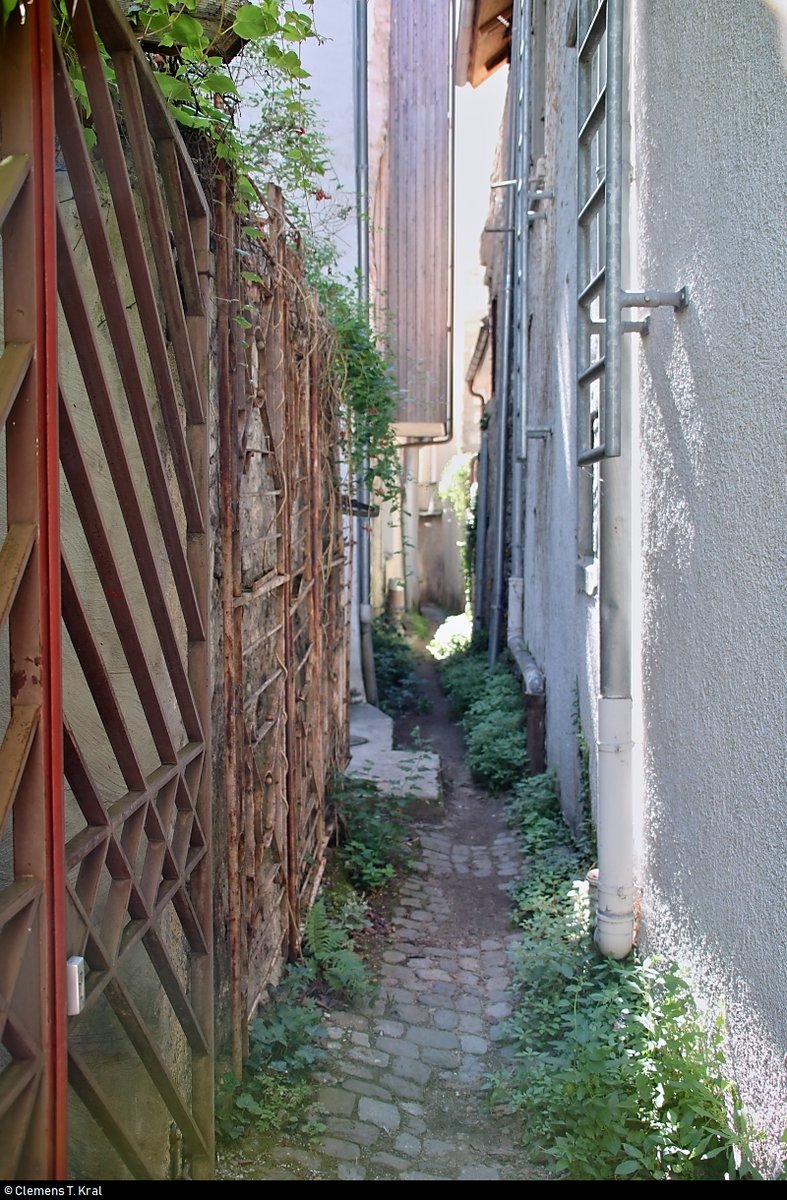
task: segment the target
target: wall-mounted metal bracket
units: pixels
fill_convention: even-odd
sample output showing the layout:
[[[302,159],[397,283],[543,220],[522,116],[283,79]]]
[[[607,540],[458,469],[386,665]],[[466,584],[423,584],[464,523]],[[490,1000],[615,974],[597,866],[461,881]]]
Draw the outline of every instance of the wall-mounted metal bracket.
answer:
[[[528,221],[531,225],[534,221],[542,219],[544,220],[547,218],[547,214],[545,210],[529,210],[527,214]]]
[[[622,308],[645,307],[649,308],[662,307],[671,307],[677,311],[683,310],[688,306],[689,300],[688,286],[684,286],[675,291],[646,290],[638,292],[621,291],[620,304]]]
[[[639,320],[624,320],[621,324],[622,333],[638,333],[642,336],[647,336],[650,331],[650,317],[648,316]],[[605,320],[589,321],[586,327],[591,334],[604,334],[606,326]]]
[[[526,437],[529,439],[543,439],[545,440],[552,435],[552,427],[528,427],[526,430]]]

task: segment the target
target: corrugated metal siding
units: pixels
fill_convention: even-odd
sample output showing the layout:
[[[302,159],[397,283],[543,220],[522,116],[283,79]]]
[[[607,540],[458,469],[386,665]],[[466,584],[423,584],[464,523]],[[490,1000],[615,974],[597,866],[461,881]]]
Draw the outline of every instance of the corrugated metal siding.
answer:
[[[387,245],[387,325],[401,400],[396,418],[399,422],[432,424],[445,422],[447,410],[449,295],[450,167],[449,89],[450,83],[450,0],[426,4],[421,0],[396,0],[391,9],[390,64],[389,186],[386,229]]]

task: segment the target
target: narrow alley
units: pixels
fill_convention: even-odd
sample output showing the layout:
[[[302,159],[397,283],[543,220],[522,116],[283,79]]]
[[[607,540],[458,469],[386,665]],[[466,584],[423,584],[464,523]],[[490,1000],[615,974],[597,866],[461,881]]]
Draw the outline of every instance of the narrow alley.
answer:
[[[490,1106],[484,1082],[506,1064],[505,1020],[511,1012],[508,949],[516,935],[508,928],[508,888],[521,869],[516,837],[506,827],[502,802],[474,785],[465,762],[461,725],[450,720],[432,662],[420,661],[432,706],[428,714],[399,718],[396,736],[404,745],[415,725],[417,744],[429,744],[441,757],[444,802],[438,814],[414,821],[415,868],[396,882],[391,935],[379,956],[379,992],[372,1006],[333,1007],[325,1016],[327,1060],[318,1074],[319,1089],[305,1125],[325,1124],[325,1133],[306,1141],[294,1137],[281,1140],[261,1163],[250,1149],[254,1141],[218,1160],[221,1178],[378,1180],[397,1179],[519,1180],[545,1177],[542,1170],[525,1160],[515,1123]]]

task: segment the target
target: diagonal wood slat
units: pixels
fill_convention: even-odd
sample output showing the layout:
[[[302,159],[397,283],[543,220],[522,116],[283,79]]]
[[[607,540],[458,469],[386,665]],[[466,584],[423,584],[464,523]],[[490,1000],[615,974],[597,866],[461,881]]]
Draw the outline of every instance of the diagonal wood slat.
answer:
[[[140,70],[140,79],[148,122],[151,132],[157,140],[169,138],[175,143],[187,201],[189,214],[192,218],[203,218],[208,216],[208,207],[204,192],[193,162],[161,91],[148,66],[138,41],[130,32],[122,10],[114,0],[104,0],[104,2],[91,4],[95,26],[106,49],[111,53],[118,51],[130,51]]]
[[[8,1014],[6,1026],[3,1037],[3,1042],[14,1058],[20,1061],[41,1061],[41,1053],[40,1048],[34,1040],[34,1036],[22,1022],[18,1011],[13,1011]]]
[[[176,761],[175,747],[156,684],[114,554],[110,537],[104,522],[87,467],[78,444],[69,408],[61,396],[61,460],[104,593],[110,611],[157,750],[164,762],[171,763]]]
[[[17,910],[11,918],[6,921],[0,933],[0,988],[2,992],[2,1002],[0,1006],[0,1039],[11,1052],[16,1053],[10,1040],[9,1029],[13,1031],[15,1027],[14,1008],[14,994],[24,959],[29,945],[40,898],[40,893],[33,896],[24,907]],[[29,1039],[25,1038],[17,1057],[31,1058],[35,1056],[35,1050],[31,1048]],[[22,1040],[17,1037],[17,1044]]]
[[[40,707],[36,705],[15,705],[12,710],[11,718],[0,749],[0,836],[1,836],[24,773],[30,751],[40,721]]]
[[[86,304],[79,283],[71,251],[60,221],[58,227],[59,287],[84,381],[119,502],[172,684],[188,735],[193,740],[202,740],[203,732],[171,620],[164,588],[149,537],[146,519],[126,454]],[[89,481],[89,476],[78,452],[78,442],[68,407],[61,392],[60,412],[62,426],[61,457],[65,469],[68,450],[68,468]],[[73,497],[77,504],[83,500],[81,490]],[[84,498],[85,505],[93,495],[92,489]],[[99,512],[94,500],[90,512]],[[84,524],[86,515],[80,513]]]
[[[185,934],[194,953],[205,956],[208,952],[207,941],[191,899],[185,889],[180,889],[176,894],[173,900],[173,905]],[[194,862],[190,865],[193,869]]]
[[[88,686],[104,725],[108,739],[126,783],[131,790],[144,791],[144,775],[136,754],[128,728],[96,639],[86,617],[66,558],[61,556],[63,617],[65,625],[78,656]]]
[[[40,1065],[34,1060],[22,1060],[9,1065],[0,1075],[0,1120],[4,1117],[7,1112],[19,1103],[19,1099],[25,1088],[31,1085],[35,1080],[40,1071]],[[12,1147],[4,1144],[3,1149],[6,1153],[18,1152],[19,1146]],[[3,1171],[3,1178],[8,1179],[14,1177],[13,1170]],[[0,1162],[6,1157],[4,1152]]]
[[[180,1129],[185,1141],[192,1153],[205,1154],[206,1150],[204,1138],[193,1117],[188,1105],[184,1100],[145,1023],[135,1004],[117,979],[112,979],[107,985],[106,994],[114,1012],[135,1049],[142,1063]]]
[[[41,886],[40,881],[34,879],[22,877],[17,879],[0,892],[0,927],[7,925],[23,908],[40,901],[41,893]]]
[[[180,418],[167,349],[136,207],[113,107],[97,48],[87,3],[78,5],[72,21],[72,28],[91,105],[93,119],[124,245],[125,253],[165,420],[167,424],[179,422]],[[171,253],[168,243],[166,249],[171,264]]]
[[[136,65],[132,52],[124,51],[111,56],[120,89],[127,130],[140,183],[142,199],[157,273],[187,412],[190,421],[195,424],[204,423],[205,415],[168,234],[169,225],[156,178],[156,167],[143,105]]]
[[[37,528],[35,524],[17,522],[9,525],[0,553],[0,627],[4,624],[19,587],[22,577],[37,537]]]
[[[23,1157],[28,1141],[28,1136],[32,1116],[40,1085],[39,1072],[34,1069],[31,1074],[32,1065],[29,1061],[23,1064],[16,1064],[10,1070],[17,1073],[10,1089],[12,1096],[9,1111],[3,1112],[2,1101],[0,1099],[0,1121],[2,1121],[2,1137],[0,1137],[0,1173],[4,1179],[13,1179],[28,1173],[23,1171]]]
[[[143,938],[143,943],[181,1026],[193,1050],[201,1055],[209,1052],[208,1043],[187,995],[180,981],[170,956],[156,929],[151,929]]]
[[[33,358],[34,348],[31,342],[10,342],[6,344],[0,360],[0,430],[4,427],[11,409],[22,386]]]
[[[158,140],[159,166],[167,201],[167,205],[174,235],[178,267],[183,287],[186,313],[192,317],[204,317],[202,293],[183,188],[176,147],[172,138]]]
[[[127,1132],[125,1126],[113,1114],[111,1103],[81,1055],[73,1047],[69,1051],[68,1074],[70,1084],[97,1124],[136,1179],[152,1179],[156,1177],[148,1165],[142,1152]]]
[[[0,159],[0,226],[2,226],[30,172],[30,160],[27,155],[17,154],[11,154]]]
[[[59,132],[81,222],[108,326],[156,505],[173,573],[191,636],[204,636],[191,578],[170,499],[162,458],[150,413],[137,352],[134,346],[124,303],[118,284],[115,260],[111,249],[94,176],[80,121],[60,49],[56,45],[56,108]],[[179,420],[166,419],[166,425],[170,449],[188,526],[191,531],[203,531],[204,522],[183,429]],[[174,411],[171,405],[161,407],[165,419]],[[164,382],[165,393],[171,385],[171,378]]]

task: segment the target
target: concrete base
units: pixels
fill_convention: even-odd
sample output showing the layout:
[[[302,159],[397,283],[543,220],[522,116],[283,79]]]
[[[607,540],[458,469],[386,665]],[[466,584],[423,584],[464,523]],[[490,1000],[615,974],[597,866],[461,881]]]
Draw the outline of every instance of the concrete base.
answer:
[[[391,795],[412,797],[419,800],[434,803],[440,800],[440,757],[432,752],[396,750],[392,748],[393,732],[393,719],[369,704],[352,704],[350,710],[351,759],[346,772],[349,777],[361,778],[372,782]]]

